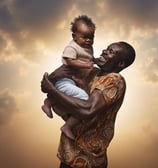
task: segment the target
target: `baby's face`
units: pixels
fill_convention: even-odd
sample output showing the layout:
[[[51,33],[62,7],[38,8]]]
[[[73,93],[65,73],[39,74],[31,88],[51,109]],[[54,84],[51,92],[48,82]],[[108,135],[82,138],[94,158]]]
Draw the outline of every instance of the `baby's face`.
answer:
[[[78,22],[77,25],[77,29],[76,33],[73,34],[73,38],[75,42],[79,45],[84,48],[88,48],[92,47],[93,43],[95,29],[92,27],[88,26],[84,23],[82,22]]]

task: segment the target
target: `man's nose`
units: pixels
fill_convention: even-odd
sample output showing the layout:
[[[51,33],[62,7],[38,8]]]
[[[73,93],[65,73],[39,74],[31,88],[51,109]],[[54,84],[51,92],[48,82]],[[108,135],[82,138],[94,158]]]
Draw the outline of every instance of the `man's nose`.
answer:
[[[105,49],[103,50],[102,51],[103,54],[107,54],[107,50]]]

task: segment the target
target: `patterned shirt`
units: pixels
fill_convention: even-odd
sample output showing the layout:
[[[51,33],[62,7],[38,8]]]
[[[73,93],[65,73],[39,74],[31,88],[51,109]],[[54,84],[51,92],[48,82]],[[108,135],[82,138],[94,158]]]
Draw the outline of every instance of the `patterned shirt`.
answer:
[[[116,73],[111,73],[104,76],[96,76],[93,81],[91,88],[91,92],[97,89],[101,90],[101,91],[106,103],[109,105],[106,109],[100,112],[91,119],[87,121],[82,121],[82,123],[78,125],[74,129],[74,133],[76,137],[75,141],[68,138],[63,134],[61,135],[60,142],[57,155],[60,160],[64,163],[69,165],[74,168],[104,168],[107,163],[106,156],[106,150],[113,137],[114,133],[115,119],[118,111],[123,101],[124,96],[126,87],[125,80],[120,74]]]

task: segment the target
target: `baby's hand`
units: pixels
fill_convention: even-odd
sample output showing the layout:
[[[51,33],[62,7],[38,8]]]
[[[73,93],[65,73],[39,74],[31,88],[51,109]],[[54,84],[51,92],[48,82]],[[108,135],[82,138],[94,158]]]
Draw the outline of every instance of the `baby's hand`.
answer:
[[[87,63],[87,68],[90,68],[88,69],[93,68],[94,63],[95,62],[91,61]]]

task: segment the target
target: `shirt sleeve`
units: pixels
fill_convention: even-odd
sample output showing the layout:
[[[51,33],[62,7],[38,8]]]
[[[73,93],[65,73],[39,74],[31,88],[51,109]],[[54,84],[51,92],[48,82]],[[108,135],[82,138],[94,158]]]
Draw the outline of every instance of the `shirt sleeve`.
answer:
[[[109,76],[108,74],[108,78],[107,76],[104,81],[102,78],[102,84],[97,87],[96,88],[101,90],[104,98],[105,100],[109,105],[112,104],[121,98],[123,98],[125,93],[126,86],[124,78],[119,74],[110,74]]]
[[[70,46],[67,46],[64,50],[62,56],[62,58],[68,58],[77,59],[77,51],[75,50],[76,49]]]

